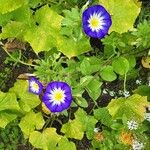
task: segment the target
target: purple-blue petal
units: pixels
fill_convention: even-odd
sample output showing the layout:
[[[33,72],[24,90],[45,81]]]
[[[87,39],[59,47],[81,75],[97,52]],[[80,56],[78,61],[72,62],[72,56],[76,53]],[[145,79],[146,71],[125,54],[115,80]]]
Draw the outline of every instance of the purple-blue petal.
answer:
[[[108,34],[109,29],[112,24],[111,16],[110,15],[104,7],[100,5],[95,5],[90,7],[89,7],[83,12],[82,19],[82,23],[83,29],[85,33],[86,34],[91,37],[96,38],[100,38],[100,39],[104,37],[107,33]],[[91,18],[89,17],[95,13],[97,14],[101,14],[101,15],[103,18],[103,23],[104,21],[105,25],[103,25],[103,28],[98,30],[99,31],[92,31],[90,27],[89,28],[89,24],[88,20]]]
[[[72,100],[72,95],[70,86],[66,83],[64,82],[54,81],[52,82],[51,82],[47,85],[46,90],[42,98],[43,101],[47,107],[50,111],[55,113],[56,112],[60,112],[64,110],[69,108],[71,104]],[[65,95],[64,102],[60,102],[60,104],[55,104],[52,102],[50,102],[51,98],[50,100],[49,94],[55,89],[59,89],[63,90]]]
[[[39,95],[42,93],[43,87],[42,83],[40,81],[39,82],[37,78],[33,77],[29,79],[29,83],[28,91],[34,94]],[[33,81],[37,84],[39,88],[38,92],[33,91],[31,86],[30,83]]]

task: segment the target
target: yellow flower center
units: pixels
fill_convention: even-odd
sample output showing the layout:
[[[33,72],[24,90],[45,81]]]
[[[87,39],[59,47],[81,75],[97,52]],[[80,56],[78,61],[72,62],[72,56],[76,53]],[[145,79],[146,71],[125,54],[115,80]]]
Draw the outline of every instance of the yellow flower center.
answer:
[[[98,27],[99,26],[99,22],[97,18],[93,18],[92,20],[91,18],[91,26],[94,27]]]
[[[54,96],[54,99],[57,101],[61,101],[64,97],[63,93],[61,91],[57,91]]]
[[[39,89],[39,87],[37,83],[34,83],[33,86],[34,89],[37,90]]]

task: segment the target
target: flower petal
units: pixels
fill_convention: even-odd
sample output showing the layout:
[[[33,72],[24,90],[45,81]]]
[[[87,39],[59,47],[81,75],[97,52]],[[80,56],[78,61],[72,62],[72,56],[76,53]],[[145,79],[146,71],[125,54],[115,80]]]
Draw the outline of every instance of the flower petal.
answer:
[[[42,83],[38,81],[38,79],[34,77],[33,77],[29,79],[29,90],[28,88],[29,92],[39,95],[42,93],[43,87]]]
[[[95,38],[102,38],[107,34],[110,27],[112,23],[111,17],[110,15],[103,6],[99,5],[95,5],[93,6],[92,6],[88,8],[83,12],[82,19],[82,24],[84,32],[89,36]]]
[[[54,81],[52,82],[51,82],[47,85],[46,90],[44,94],[42,100],[43,98],[43,101],[47,107],[51,112],[60,112],[64,110],[69,108],[71,104],[72,100],[71,88],[70,87],[67,83],[64,82]]]

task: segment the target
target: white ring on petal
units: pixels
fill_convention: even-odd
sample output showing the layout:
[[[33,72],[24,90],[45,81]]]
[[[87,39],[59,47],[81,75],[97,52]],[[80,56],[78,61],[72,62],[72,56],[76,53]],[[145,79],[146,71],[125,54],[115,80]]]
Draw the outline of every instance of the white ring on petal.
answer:
[[[49,95],[48,96],[50,100],[48,101],[51,102],[53,106],[56,105],[60,105],[60,104],[65,102],[65,100],[66,94],[65,96],[65,91],[63,90],[59,87],[58,89],[56,88],[55,88],[52,90],[51,91]],[[60,99],[56,99],[57,94],[60,94],[61,98]]]
[[[38,93],[39,91],[39,85],[34,81],[30,81],[30,88],[33,92]]]
[[[90,16],[90,17],[88,21],[89,25],[88,26],[92,31],[92,32],[96,31],[97,33],[99,30],[103,30],[103,25],[105,25],[105,23],[103,19],[105,18],[99,13],[95,13],[95,12],[91,15]],[[94,22],[95,25],[93,25]]]

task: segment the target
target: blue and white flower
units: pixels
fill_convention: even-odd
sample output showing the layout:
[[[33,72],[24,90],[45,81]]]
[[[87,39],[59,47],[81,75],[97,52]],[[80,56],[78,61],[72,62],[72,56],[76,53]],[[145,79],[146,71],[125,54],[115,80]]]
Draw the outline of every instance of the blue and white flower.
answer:
[[[29,79],[29,92],[39,95],[42,93],[43,88],[42,83],[38,81],[39,80],[34,77],[33,77]]]
[[[53,81],[55,82],[51,82],[47,85],[46,90],[43,96],[43,101],[47,107],[50,111],[55,113],[56,112],[60,112],[64,110],[69,108],[71,104],[72,100],[72,95],[70,86],[66,83],[65,82]]]
[[[83,12],[82,19],[82,24],[84,32],[89,36],[95,38],[100,38],[100,39],[104,37],[107,34],[110,27],[112,23],[111,17],[110,15],[104,7],[100,5],[95,5],[93,6],[92,6],[88,8]]]

